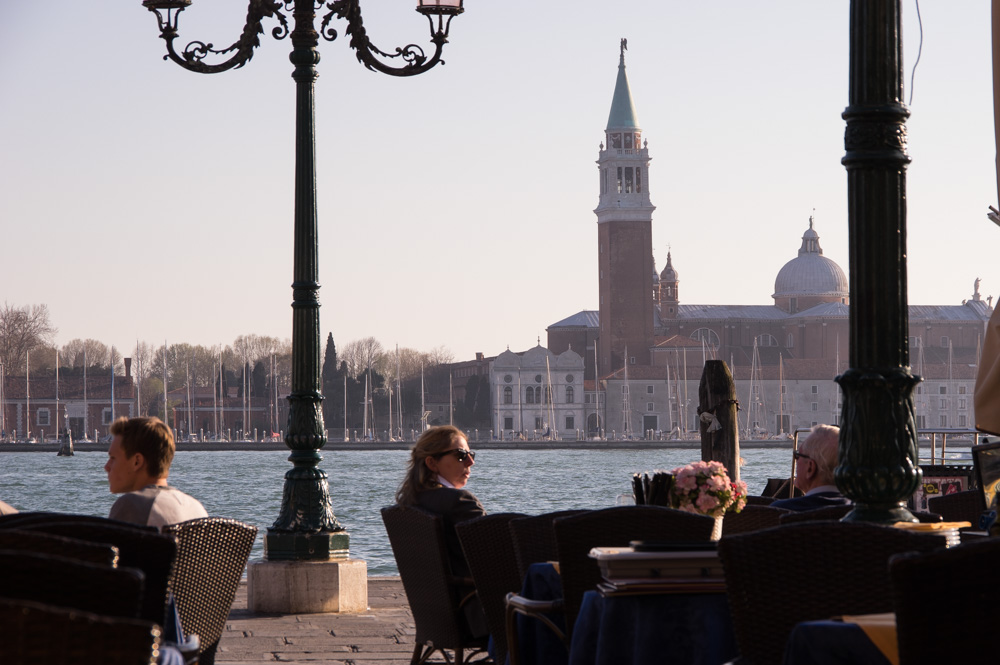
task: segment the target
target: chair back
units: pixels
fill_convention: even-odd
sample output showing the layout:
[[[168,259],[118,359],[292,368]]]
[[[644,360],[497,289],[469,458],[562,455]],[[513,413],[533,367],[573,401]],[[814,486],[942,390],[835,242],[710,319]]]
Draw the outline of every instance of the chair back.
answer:
[[[435,648],[462,649],[474,642],[467,633],[460,606],[461,589],[458,579],[451,575],[441,517],[415,507],[395,505],[381,509],[382,517],[416,627],[416,643],[425,645],[432,644]]]
[[[573,509],[546,513],[535,516],[522,517],[512,520],[509,526],[515,551],[519,577],[523,580],[528,568],[531,564],[557,560],[558,554],[553,523],[555,519],[579,514],[587,511],[580,509]]]
[[[177,549],[175,569],[170,588],[174,596],[182,627],[187,634],[196,633],[199,637],[199,665],[212,665],[217,647],[257,534],[257,527],[232,519],[209,516],[163,527],[163,534],[176,537]]]
[[[556,519],[553,523],[557,544],[560,578],[562,583],[567,632],[570,635],[586,591],[594,589],[601,579],[598,563],[588,555],[593,547],[626,547],[634,540],[681,543],[686,542],[706,542],[710,539],[715,522],[712,518],[660,506],[646,505],[634,505],[595,510]]]
[[[828,619],[837,615],[887,612],[893,610],[888,573],[889,558],[894,554],[911,551],[927,552],[944,545],[944,537],[911,532],[873,524],[824,521],[787,524],[775,528],[723,538],[719,543],[719,554],[725,573],[727,594],[740,654],[752,665],[776,665],[781,662],[786,643],[793,627],[801,621]]]
[[[111,524],[127,528],[139,529],[157,533],[157,528],[92,515],[39,511],[32,511],[0,516],[0,529],[13,528],[21,529],[28,525],[58,522],[92,523],[103,525]]]
[[[854,504],[843,504],[810,510],[800,511],[793,511],[780,517],[780,524],[785,525],[783,524],[813,521],[822,521],[839,520],[848,514],[854,508]]]
[[[152,623],[135,619],[113,618],[91,613],[22,600],[0,598],[0,661],[6,665],[50,665],[54,663],[71,663],[75,665],[156,665],[161,635],[159,627]]]
[[[996,645],[989,639],[996,627],[996,590],[1000,585],[1000,538],[985,539],[930,553],[901,555],[891,558],[889,567],[896,618],[900,665],[917,665],[945,663],[979,663],[996,662]],[[943,605],[930,600],[947,599]]]
[[[977,489],[947,494],[928,498],[927,505],[929,511],[940,514],[945,522],[969,521],[974,528],[978,528],[980,515],[985,509],[982,492]]]
[[[722,537],[755,531],[778,526],[782,516],[793,512],[789,510],[765,505],[757,505],[747,504],[740,513],[730,513],[726,515],[723,521]]]
[[[139,618],[143,594],[143,574],[139,570],[87,563],[63,557],[21,551],[1,550],[0,558],[0,597],[43,603],[114,617]],[[58,635],[53,634],[52,639],[58,640]]]
[[[155,528],[143,527],[92,516],[78,516],[86,519],[76,519],[77,516],[63,516],[71,518],[67,521],[42,521],[37,523],[17,524],[19,529],[49,533],[94,542],[114,545],[119,551],[119,566],[141,570],[145,576],[145,585],[142,610],[138,617],[164,626],[168,584],[172,574],[177,548],[175,537],[158,533]]]
[[[747,505],[769,505],[776,500],[776,497],[770,496],[766,496],[748,495],[746,498]]]
[[[0,530],[0,550],[18,550],[60,556],[90,563],[116,568],[119,556],[118,549],[111,544],[97,543],[40,532],[9,528]]]
[[[456,524],[456,531],[474,581],[477,594],[481,602],[490,632],[493,638],[498,662],[506,660],[507,646],[505,619],[505,598],[508,593],[520,591],[523,578],[519,575],[511,532],[509,526],[511,520],[526,517],[521,513],[495,513]]]

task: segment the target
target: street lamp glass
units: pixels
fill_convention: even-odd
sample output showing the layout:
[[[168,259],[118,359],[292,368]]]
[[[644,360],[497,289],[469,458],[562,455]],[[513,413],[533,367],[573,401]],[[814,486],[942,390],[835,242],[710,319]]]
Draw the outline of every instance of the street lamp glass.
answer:
[[[417,11],[426,15],[456,15],[464,12],[463,3],[464,0],[418,0],[418,4]]]

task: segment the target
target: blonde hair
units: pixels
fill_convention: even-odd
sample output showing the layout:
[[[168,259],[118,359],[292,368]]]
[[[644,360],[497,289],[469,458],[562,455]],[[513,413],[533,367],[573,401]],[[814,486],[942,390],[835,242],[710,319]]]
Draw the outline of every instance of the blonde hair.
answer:
[[[432,489],[438,486],[436,474],[428,468],[424,460],[435,455],[451,449],[458,441],[460,437],[467,438],[465,434],[457,428],[452,426],[438,426],[427,429],[419,438],[411,450],[411,456],[404,479],[397,491],[395,498],[398,505],[415,505],[417,493],[425,490]]]

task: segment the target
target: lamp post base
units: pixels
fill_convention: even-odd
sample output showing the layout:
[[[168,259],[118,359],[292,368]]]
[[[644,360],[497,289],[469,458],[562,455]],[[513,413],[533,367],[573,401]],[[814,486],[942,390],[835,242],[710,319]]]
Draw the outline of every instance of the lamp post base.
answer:
[[[249,563],[247,572],[248,592],[248,608],[253,612],[269,612],[290,614],[335,612],[340,613],[360,613],[368,610],[367,577],[367,565],[365,560],[342,558],[323,561],[273,561],[257,560]]]

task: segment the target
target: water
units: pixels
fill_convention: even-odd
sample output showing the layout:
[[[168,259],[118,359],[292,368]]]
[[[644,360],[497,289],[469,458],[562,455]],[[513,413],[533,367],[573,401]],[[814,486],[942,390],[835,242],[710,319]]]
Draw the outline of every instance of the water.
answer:
[[[518,512],[533,514],[571,508],[595,509],[615,505],[620,494],[631,495],[631,477],[634,472],[670,469],[699,459],[699,448],[660,450],[480,450],[468,488],[476,494],[489,512]],[[230,517],[255,525],[260,529],[251,558],[262,557],[264,531],[278,517],[288,453],[283,451],[207,452],[180,451],[174,458],[169,483],[201,500],[210,515]],[[351,556],[367,561],[369,575],[395,575],[396,568],[378,509],[394,502],[394,493],[402,478],[409,453],[401,450],[329,451],[320,466],[328,473],[335,514],[351,536]],[[0,453],[0,498],[22,511],[54,511],[106,516],[116,496],[109,494],[104,466],[106,453],[78,452],[74,457],[59,457],[52,453],[5,453]],[[741,475],[751,494],[759,494],[769,477],[788,477],[792,466],[790,449],[744,449]]]

